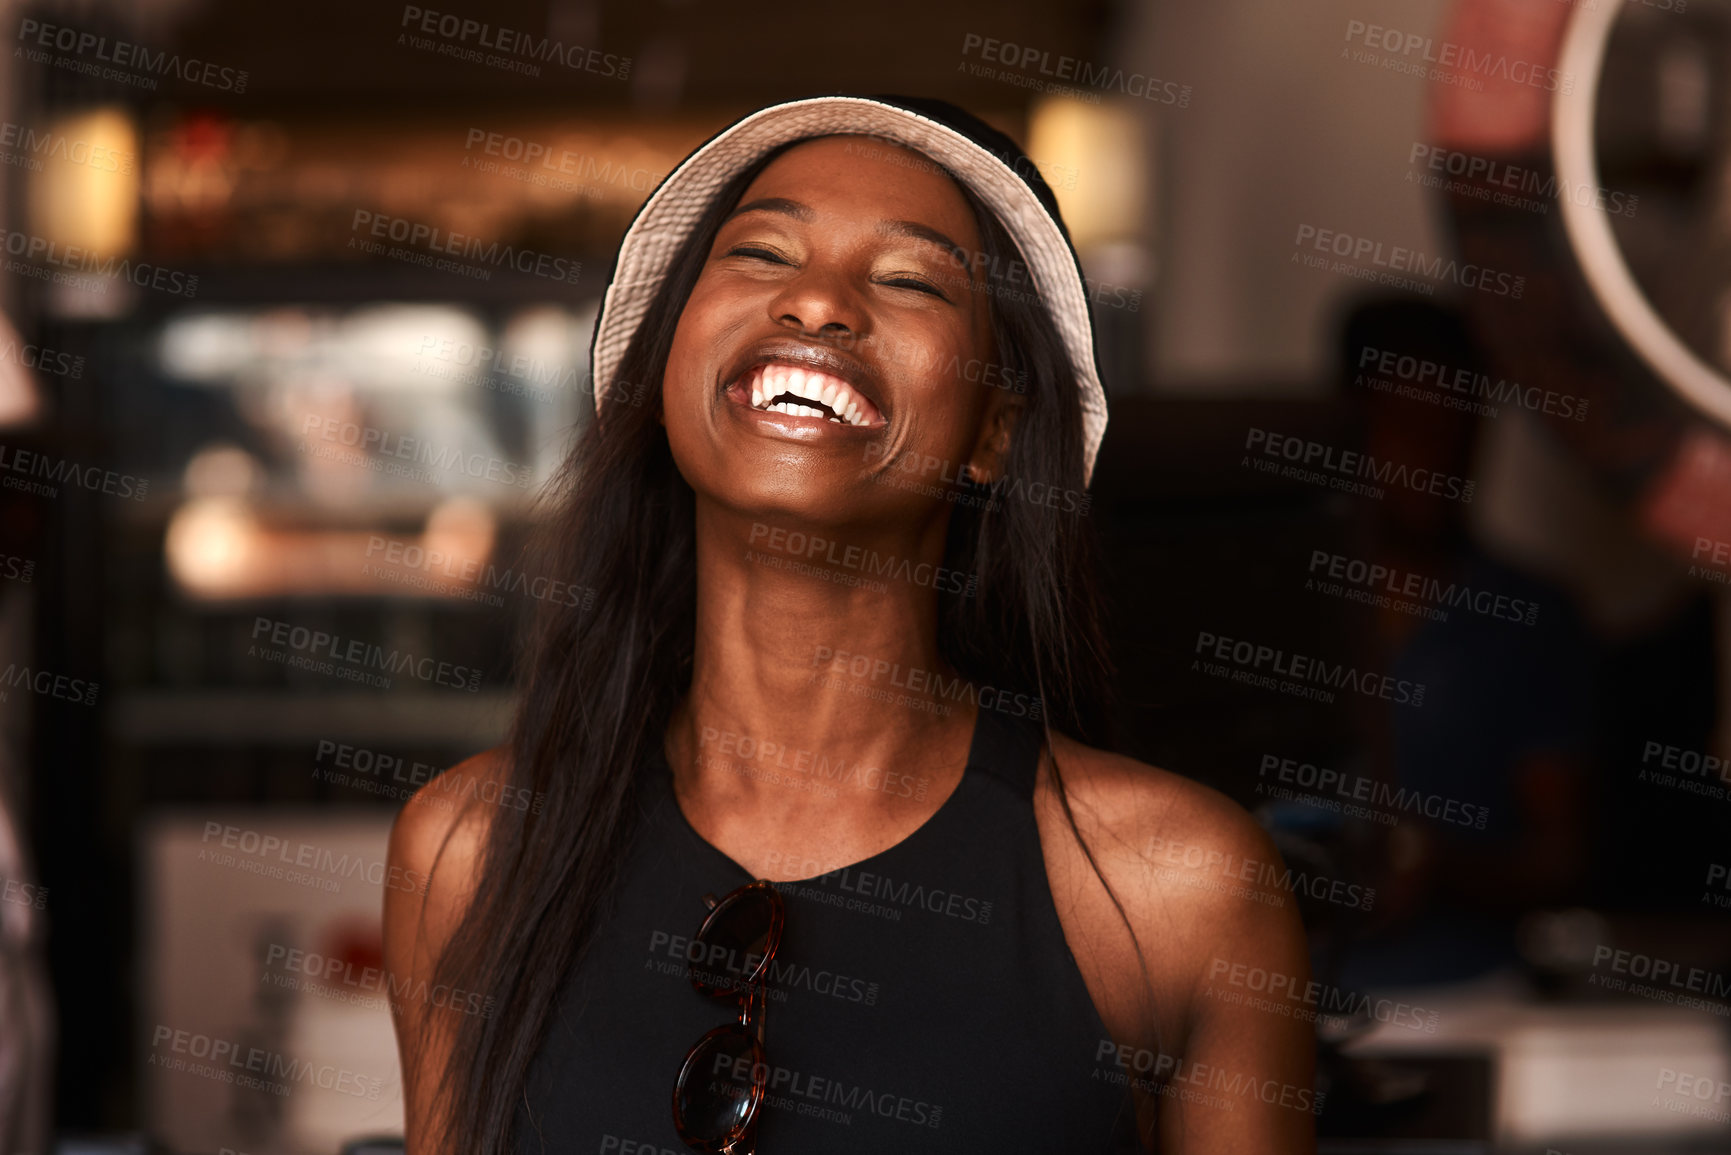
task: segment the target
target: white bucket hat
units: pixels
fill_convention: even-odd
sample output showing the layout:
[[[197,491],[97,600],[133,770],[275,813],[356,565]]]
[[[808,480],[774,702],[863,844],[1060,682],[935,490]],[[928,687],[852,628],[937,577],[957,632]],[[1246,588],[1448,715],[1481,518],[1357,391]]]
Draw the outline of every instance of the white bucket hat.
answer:
[[[943,102],[900,97],[830,96],[798,100],[767,107],[742,118],[697,148],[658,185],[626,231],[598,317],[591,352],[592,377],[599,387],[609,383],[675,256],[721,187],[777,146],[805,138],[836,134],[861,134],[885,138],[921,152],[949,170],[995,214],[1019,248],[1034,287],[1046,305],[1065,346],[1080,389],[1084,439],[1084,482],[1090,480],[1107,421],[1106,395],[1097,370],[1091,321],[1081,269],[1050,189],[1013,141],[960,109]],[[608,390],[595,389],[598,411]]]

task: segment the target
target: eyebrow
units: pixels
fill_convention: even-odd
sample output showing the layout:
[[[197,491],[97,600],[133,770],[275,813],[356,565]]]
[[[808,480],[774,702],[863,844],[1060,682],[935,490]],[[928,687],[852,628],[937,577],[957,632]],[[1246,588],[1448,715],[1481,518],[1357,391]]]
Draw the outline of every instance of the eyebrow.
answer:
[[[922,240],[941,246],[950,252],[964,269],[968,265],[967,254],[955,241],[940,231],[917,222],[904,220],[884,221],[879,226],[879,232]]]
[[[771,197],[758,199],[736,207],[728,219],[750,212],[773,212],[793,217],[804,222],[810,222],[815,215],[811,208],[799,202],[779,197]]]

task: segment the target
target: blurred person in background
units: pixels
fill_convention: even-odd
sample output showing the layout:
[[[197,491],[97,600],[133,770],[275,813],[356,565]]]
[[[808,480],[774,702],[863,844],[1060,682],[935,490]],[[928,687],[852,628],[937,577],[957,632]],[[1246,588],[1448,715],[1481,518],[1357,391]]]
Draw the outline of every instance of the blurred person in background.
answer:
[[[1472,822],[1408,821],[1390,831],[1391,877],[1383,894],[1385,915],[1413,920],[1399,958],[1384,958],[1379,981],[1439,981],[1481,973],[1514,958],[1513,924],[1526,909],[1580,899],[1588,870],[1586,821],[1594,788],[1593,719],[1603,660],[1590,628],[1566,591],[1485,548],[1469,529],[1468,504],[1393,485],[1373,510],[1374,558],[1392,576],[1383,584],[1398,591],[1431,589],[1435,596],[1393,597],[1377,617],[1397,675],[1428,687],[1426,708],[1397,715],[1392,740],[1396,786],[1448,803]],[[1351,313],[1343,335],[1343,387],[1363,413],[1367,453],[1443,476],[1474,477],[1473,454],[1482,420],[1462,398],[1431,383],[1411,385],[1421,398],[1370,385],[1383,350],[1476,379],[1488,369],[1458,313],[1428,301],[1391,299],[1362,304]]]
[[[1728,444],[1635,357],[1582,279],[1582,262],[1560,221],[1566,198],[1581,203],[1553,156],[1553,119],[1562,73],[1547,84],[1522,84],[1498,74],[1474,86],[1434,84],[1425,138],[1432,155],[1471,163],[1475,175],[1449,180],[1438,202],[1460,260],[1518,281],[1520,294],[1466,292],[1448,308],[1425,301],[1375,301],[1353,311],[1343,338],[1345,388],[1362,403],[1372,453],[1477,480],[1471,503],[1423,502],[1394,489],[1378,511],[1377,550],[1392,568],[1466,590],[1501,610],[1450,609],[1446,621],[1390,612],[1381,619],[1399,671],[1436,689],[1425,709],[1400,717],[1393,756],[1397,784],[1483,809],[1485,828],[1437,822],[1403,824],[1392,836],[1387,913],[1402,920],[1402,937],[1360,957],[1361,981],[1439,981],[1466,978],[1522,961],[1517,927],[1528,912],[1581,904],[1603,909],[1698,910],[1695,859],[1718,838],[1722,819],[1687,795],[1655,789],[1640,778],[1642,750],[1657,741],[1696,751],[1709,745],[1723,694],[1712,597],[1686,574],[1687,547],[1731,516],[1727,489],[1690,463],[1704,445],[1724,463]],[[1562,69],[1562,43],[1577,9],[1512,0],[1462,0],[1448,8],[1438,36],[1476,53]],[[1357,380],[1365,349],[1393,350],[1494,385],[1494,396],[1421,385],[1422,399],[1369,390]],[[1686,314],[1667,298],[1705,300],[1709,246],[1683,235],[1653,295],[1666,316]],[[1688,165],[1625,170],[1616,197],[1640,189],[1645,221],[1688,186]],[[1642,104],[1628,73],[1598,91],[1577,77],[1606,134]],[[1512,173],[1551,199],[1540,203],[1502,195]],[[1603,188],[1594,211],[1611,212]]]

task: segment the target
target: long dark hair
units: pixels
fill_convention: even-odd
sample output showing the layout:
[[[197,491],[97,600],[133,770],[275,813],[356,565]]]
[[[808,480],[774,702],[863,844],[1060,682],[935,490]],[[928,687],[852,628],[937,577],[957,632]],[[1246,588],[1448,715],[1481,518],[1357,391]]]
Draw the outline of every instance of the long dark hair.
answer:
[[[509,783],[545,800],[539,810],[494,809],[469,908],[436,964],[438,982],[495,996],[492,1015],[459,1015],[438,1092],[447,1124],[441,1149],[501,1155],[511,1148],[513,1119],[562,982],[604,916],[637,814],[640,773],[690,683],[695,639],[694,494],[677,470],[658,413],[664,372],[677,323],[723,220],[778,148],[721,188],[683,245],[610,381],[596,383],[606,401],[548,486],[533,565],[594,595],[589,605],[542,604],[519,656],[520,700],[505,748]],[[975,683],[1039,695],[1047,728],[1094,745],[1109,745],[1108,666],[1095,577],[1095,546],[1088,519],[1042,501],[999,498],[955,503],[943,564],[979,576],[971,596],[940,592],[939,646],[956,669]],[[996,356],[1008,381],[1025,382],[1024,405],[1004,465],[1005,478],[1079,494],[1084,489],[1082,419],[1076,380],[1056,328],[1040,301],[1006,276],[1021,255],[997,218],[958,180],[981,232]]]

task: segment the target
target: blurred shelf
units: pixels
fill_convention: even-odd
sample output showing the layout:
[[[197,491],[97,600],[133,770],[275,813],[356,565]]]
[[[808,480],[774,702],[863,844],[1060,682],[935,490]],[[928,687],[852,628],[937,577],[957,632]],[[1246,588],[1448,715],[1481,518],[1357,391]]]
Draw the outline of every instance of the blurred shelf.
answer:
[[[199,280],[194,297],[155,292],[134,292],[126,317],[152,318],[186,311],[294,303],[320,306],[365,304],[394,301],[505,309],[529,305],[582,303],[599,298],[608,283],[612,253],[601,249],[569,253],[571,259],[583,260],[583,271],[577,284],[517,273],[483,280],[432,271],[418,265],[366,260],[335,261],[316,256],[309,259],[213,261],[194,255],[148,248],[136,259],[154,262]]]
[[[1493,1150],[1486,1142],[1474,1140],[1409,1140],[1372,1138],[1368,1139],[1318,1140],[1317,1155],[1485,1155]]]
[[[373,528],[383,525],[401,525],[422,522],[431,511],[452,498],[469,498],[483,502],[502,523],[531,523],[541,489],[501,488],[501,495],[496,497],[458,490],[429,489],[424,493],[359,495],[340,504],[297,497],[277,497],[249,503],[250,510],[262,520],[331,528]],[[149,527],[166,526],[174,514],[192,498],[180,484],[156,485],[157,477],[146,473],[153,485],[143,499],[114,500],[108,507],[109,515],[117,523]]]
[[[504,739],[515,695],[499,691],[470,694],[368,694],[294,695],[249,691],[134,691],[117,695],[107,717],[109,737],[130,745],[301,745],[310,740],[462,745],[493,744]]]

